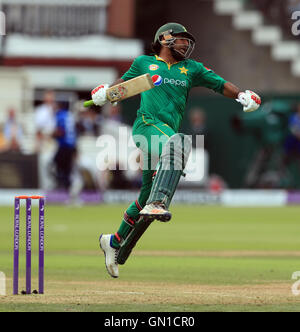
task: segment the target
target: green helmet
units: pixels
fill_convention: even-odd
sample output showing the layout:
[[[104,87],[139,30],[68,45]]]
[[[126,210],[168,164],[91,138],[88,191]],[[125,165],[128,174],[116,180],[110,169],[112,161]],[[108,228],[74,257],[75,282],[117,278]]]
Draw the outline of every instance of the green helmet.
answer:
[[[159,28],[155,35],[154,43],[160,40],[160,37],[165,35],[169,34],[173,36],[177,34],[181,34],[186,35],[186,37],[190,39],[194,42],[195,42],[195,39],[193,35],[188,32],[186,28],[182,25],[177,23],[168,23]]]
[[[159,43],[163,46],[170,48],[171,51],[175,59],[180,60],[189,58],[194,49],[195,43],[195,39],[193,35],[188,32],[186,28],[182,25],[177,23],[167,23],[158,29],[155,35],[154,45]],[[176,36],[179,34],[184,38],[188,39],[189,44],[185,52],[182,52],[177,49],[175,45],[176,43]]]

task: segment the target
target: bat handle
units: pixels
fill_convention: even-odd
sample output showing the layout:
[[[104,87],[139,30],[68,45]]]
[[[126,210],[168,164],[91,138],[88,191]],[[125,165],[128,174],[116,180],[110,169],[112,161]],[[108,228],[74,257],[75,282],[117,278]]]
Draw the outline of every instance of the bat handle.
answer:
[[[87,107],[94,106],[94,104],[93,100],[88,100],[90,101],[85,101],[83,105],[85,106],[83,107]]]

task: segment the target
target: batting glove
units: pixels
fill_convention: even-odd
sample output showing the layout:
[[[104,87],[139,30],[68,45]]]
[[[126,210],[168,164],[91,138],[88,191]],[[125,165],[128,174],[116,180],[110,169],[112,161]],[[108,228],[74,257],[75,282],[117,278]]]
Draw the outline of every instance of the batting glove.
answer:
[[[257,94],[252,91],[248,90],[247,90],[244,92],[239,93],[237,101],[243,105],[244,106],[243,109],[244,112],[251,112],[255,111],[260,107],[261,103],[261,99]]]
[[[102,84],[94,89],[91,94],[92,95],[92,99],[95,105],[100,106],[104,106],[102,105],[106,104],[107,100],[106,92],[109,86],[108,84]]]

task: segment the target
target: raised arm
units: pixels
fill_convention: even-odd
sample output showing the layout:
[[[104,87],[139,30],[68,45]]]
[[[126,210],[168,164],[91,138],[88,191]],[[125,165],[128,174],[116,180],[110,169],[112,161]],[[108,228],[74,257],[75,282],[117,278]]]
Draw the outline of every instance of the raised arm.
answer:
[[[259,96],[255,93],[249,90],[242,92],[242,90],[230,82],[226,81],[212,70],[204,66],[202,63],[194,62],[194,66],[196,67],[196,74],[193,78],[193,86],[203,86],[222,94],[226,97],[234,99],[243,105],[244,112],[251,112],[257,110],[261,104],[261,100]]]
[[[107,101],[106,94],[106,90],[110,87],[114,86],[128,80],[136,77],[142,74],[143,74],[140,70],[139,62],[140,56],[133,61],[133,62],[131,66],[127,72],[122,76],[122,78],[117,79],[114,83],[110,85],[108,84],[103,84],[93,89],[92,94],[92,99],[94,104],[98,106],[103,106]]]

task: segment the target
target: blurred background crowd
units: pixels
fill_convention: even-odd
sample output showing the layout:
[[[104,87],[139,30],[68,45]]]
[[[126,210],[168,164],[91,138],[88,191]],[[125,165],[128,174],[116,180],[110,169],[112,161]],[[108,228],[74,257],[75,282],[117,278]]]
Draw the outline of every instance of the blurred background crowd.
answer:
[[[122,171],[122,160],[118,160],[117,169],[110,171],[100,171],[96,163],[99,152],[99,139],[103,135],[112,135],[126,145],[128,137],[120,139],[119,127],[128,128],[129,135],[139,104],[139,97],[124,101],[116,107],[108,105],[102,108],[82,109],[82,101],[90,98],[90,91],[101,83],[111,83],[128,69],[134,58],[142,54],[150,54],[150,46],[156,30],[164,23],[174,21],[183,24],[195,35],[197,42],[193,58],[211,68],[221,76],[244,89],[254,90],[262,96],[263,104],[260,111],[252,114],[243,114],[240,105],[202,88],[194,89],[191,93],[181,131],[190,135],[205,135],[206,171],[202,182],[182,185],[217,191],[227,188],[271,188],[300,189],[300,55],[299,36],[291,31],[294,21],[291,14],[300,10],[300,0],[187,0],[183,3],[176,1],[152,1],[149,7],[149,0],[54,0],[50,3],[40,0],[0,0],[0,9],[6,15],[6,35],[0,38],[0,188],[40,188],[47,191],[66,190],[70,195],[70,199],[78,199],[79,192],[140,188],[141,171]]]

